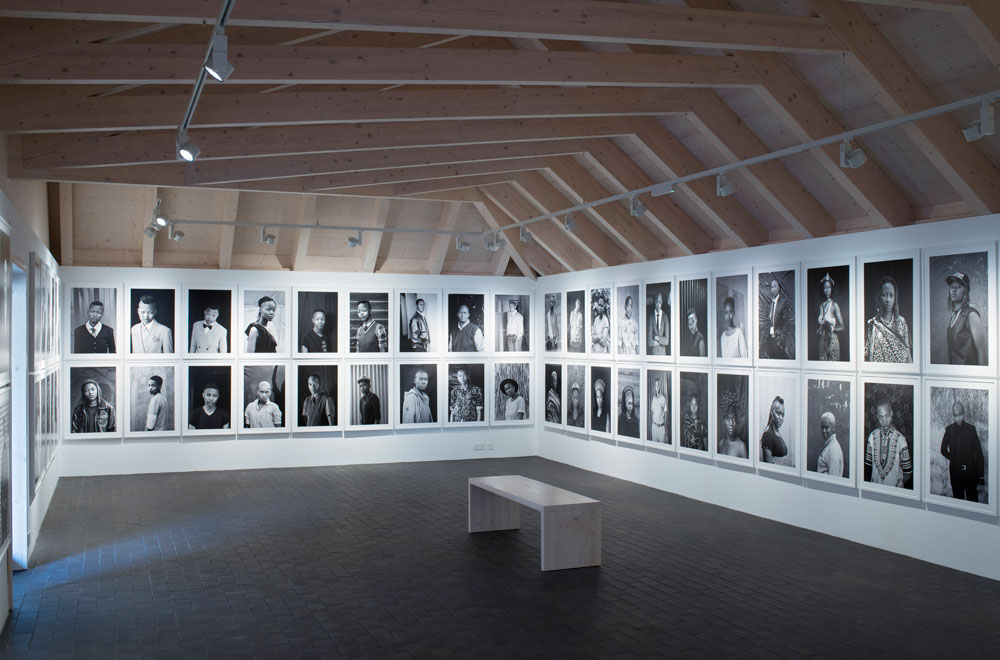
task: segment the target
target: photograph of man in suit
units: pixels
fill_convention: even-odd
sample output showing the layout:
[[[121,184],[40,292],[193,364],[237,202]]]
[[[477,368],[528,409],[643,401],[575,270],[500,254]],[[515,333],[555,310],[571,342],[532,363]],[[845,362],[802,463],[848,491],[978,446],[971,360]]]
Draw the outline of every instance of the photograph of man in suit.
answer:
[[[770,297],[767,301],[764,318],[768,319],[766,331],[761,341],[762,353],[761,357],[769,359],[790,359],[785,347],[788,332],[787,323],[787,302],[784,295],[780,294],[780,286],[777,279],[772,278],[770,285]]]
[[[140,322],[131,327],[131,339],[132,353],[173,353],[172,331],[155,320],[156,310],[156,302],[152,295],[142,295],[139,300],[137,311]]]
[[[73,353],[116,353],[116,347],[113,328],[104,324],[102,320],[105,308],[104,303],[98,300],[94,300],[88,306],[88,319],[86,323],[74,329],[73,340]]]
[[[192,327],[190,353],[228,353],[227,339],[228,330],[218,322],[220,311],[218,307],[208,306],[204,309],[204,319],[194,323]]]
[[[663,297],[662,293],[657,293],[654,300],[654,309],[650,317],[647,339],[648,349],[648,354],[653,355],[666,355],[669,347],[669,317],[663,309]]]

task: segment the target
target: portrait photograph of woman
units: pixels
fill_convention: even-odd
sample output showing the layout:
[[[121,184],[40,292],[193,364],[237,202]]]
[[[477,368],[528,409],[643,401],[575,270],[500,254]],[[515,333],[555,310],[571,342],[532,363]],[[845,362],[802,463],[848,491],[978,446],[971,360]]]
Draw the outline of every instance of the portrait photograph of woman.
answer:
[[[852,316],[853,269],[852,262],[824,263],[805,269],[806,304],[805,337],[808,362],[822,362],[815,368],[850,368],[853,363],[851,324]]]
[[[288,327],[289,293],[287,289],[274,288],[270,289],[243,288],[240,295],[241,325],[236,338],[241,347],[240,353],[245,356],[258,356],[258,354],[287,354],[289,350]]]
[[[794,474],[799,473],[799,443],[801,412],[799,408],[800,388],[799,374],[795,372],[757,371],[755,385],[756,444],[754,448],[758,468]]]
[[[747,464],[753,464],[753,456],[750,451],[749,439],[750,381],[750,371],[740,372],[716,372],[716,439],[715,456],[717,460]]]
[[[619,441],[630,442],[637,442],[641,440],[642,420],[643,413],[641,403],[641,369],[638,365],[632,366],[617,365],[616,370],[615,389],[616,393],[615,418],[615,434]]]
[[[725,364],[748,364],[753,360],[749,347],[750,310],[749,299],[749,272],[731,274],[715,276],[715,308],[716,354],[717,362]]]
[[[678,450],[683,452],[710,456],[708,403],[709,397],[709,370],[679,371],[679,391],[677,408],[680,424]]]
[[[919,329],[913,322],[918,317],[919,298],[915,294],[915,274],[919,261],[914,254],[903,258],[882,259],[876,257],[862,260],[863,265],[860,301],[864,321],[860,345],[863,350],[864,364],[877,364],[881,369],[897,371],[916,371],[919,366],[919,351],[915,354],[915,347],[919,346]]]
[[[599,437],[610,438],[612,433],[610,408],[613,403],[609,400],[613,394],[612,387],[612,369],[608,366],[599,366],[591,365],[588,402],[589,416],[589,429],[591,434]]]

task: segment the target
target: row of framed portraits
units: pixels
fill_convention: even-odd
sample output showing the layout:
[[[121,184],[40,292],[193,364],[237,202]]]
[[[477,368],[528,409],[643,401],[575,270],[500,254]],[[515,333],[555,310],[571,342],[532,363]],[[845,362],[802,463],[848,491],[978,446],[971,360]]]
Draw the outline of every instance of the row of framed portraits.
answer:
[[[888,371],[996,378],[996,243],[772,265],[738,270],[598,284],[573,290],[542,293],[541,305],[545,356],[671,362],[682,364],[793,368],[803,364],[822,370]]]
[[[402,360],[347,361],[328,362],[244,362],[237,366],[230,363],[135,362],[124,365],[70,363],[65,366],[67,417],[64,423],[64,437],[73,440],[199,436],[288,433],[320,433],[341,430],[431,429],[435,428],[533,425],[530,363],[494,360],[442,361]]]
[[[291,355],[299,359],[322,359],[326,354],[447,355],[531,354],[533,347],[531,292],[507,291],[486,292],[466,291],[369,289],[344,291],[281,287],[226,287],[192,285],[181,288],[124,287],[105,283],[67,284],[69,303],[65,332],[70,339],[68,360],[92,360],[99,356],[123,356],[136,359],[162,359],[165,355],[210,360],[226,355],[265,359]]]
[[[32,445],[30,458],[31,486],[32,493],[46,472],[55,456],[59,444],[60,382],[60,367],[52,367],[34,375],[32,381],[32,403],[31,408],[34,412],[34,418],[29,420],[32,425],[30,436]]]
[[[662,365],[546,362],[544,366],[545,396],[544,425],[636,447],[700,456],[723,462],[917,499],[993,514],[997,514],[996,441],[997,418],[996,381],[988,380],[861,376],[846,373],[687,367]]]

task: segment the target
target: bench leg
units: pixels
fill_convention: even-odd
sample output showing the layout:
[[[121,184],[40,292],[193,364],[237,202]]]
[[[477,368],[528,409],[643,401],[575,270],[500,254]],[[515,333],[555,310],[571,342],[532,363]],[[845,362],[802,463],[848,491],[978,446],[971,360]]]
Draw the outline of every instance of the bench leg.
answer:
[[[502,497],[473,485],[469,483],[468,514],[468,533],[517,529],[520,527],[519,514],[519,505],[515,502]]]
[[[601,518],[600,503],[596,503],[547,507],[542,511],[541,522],[542,551],[541,566],[543,571],[567,569],[601,565]]]

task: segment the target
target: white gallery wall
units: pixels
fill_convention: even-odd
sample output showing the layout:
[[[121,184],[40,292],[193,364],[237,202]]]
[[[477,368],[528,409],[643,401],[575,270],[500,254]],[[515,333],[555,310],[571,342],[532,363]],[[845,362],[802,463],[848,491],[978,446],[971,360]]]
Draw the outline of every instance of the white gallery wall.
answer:
[[[543,318],[546,293],[560,293],[585,291],[584,353],[567,353],[565,336],[559,350],[536,353],[536,375],[561,368],[563,414],[559,423],[545,422],[545,399],[535,397],[539,456],[652,487],[1000,580],[1000,527],[997,515],[997,382],[996,243],[1000,236],[1000,216],[989,216],[721,252],[540,278],[536,284],[536,318]],[[975,253],[982,262],[969,287],[986,328],[988,366],[952,367],[940,356],[949,319],[945,276],[961,276],[944,268],[963,261],[965,253]],[[900,282],[912,276],[913,292],[901,284],[898,305],[910,315],[911,363],[897,364],[865,359],[866,322],[879,310],[872,281],[888,263],[895,267]],[[942,432],[953,401],[966,400],[967,417],[976,421],[987,456],[978,502],[952,499],[945,459],[941,456]],[[865,437],[879,428],[875,414],[883,397],[892,400],[895,426],[906,429],[914,469],[911,488],[864,479]],[[849,383],[849,419],[836,420],[840,443],[848,448],[844,478],[818,473],[814,442],[824,409],[812,404],[806,384]],[[822,308],[808,289],[820,290],[816,269],[835,266],[854,282],[837,281],[838,299],[849,321],[839,337],[851,352],[850,360],[840,363],[812,361]],[[760,350],[771,332],[766,315],[774,309],[767,282],[785,276],[779,290],[794,307],[795,357],[775,360]],[[649,321],[643,285],[671,282],[671,356],[645,356]],[[731,274],[745,275],[749,286],[736,290],[737,323],[750,346],[747,359],[720,358],[718,336],[725,322],[722,296]],[[704,451],[685,447],[687,406],[679,391],[680,372],[703,374],[709,390],[700,394],[708,446]],[[651,440],[649,420],[648,371],[671,373],[669,444]],[[611,353],[598,355],[591,344],[590,291],[608,288],[612,293]],[[788,382],[781,431],[793,460],[764,456],[760,443],[781,382]],[[621,354],[617,327],[624,308],[619,292],[637,292],[635,310],[639,317],[639,355]],[[572,383],[566,382],[567,366],[583,365],[585,376],[580,385],[587,421],[584,428],[570,428],[565,411]],[[593,432],[594,379],[598,373],[613,374],[606,386],[611,417],[607,433]],[[686,337],[690,298],[681,301],[682,280],[706,279],[708,303],[695,314],[696,331]],[[632,383],[641,432],[634,438],[616,426],[624,400],[620,381]],[[748,448],[732,452],[723,417],[728,405]],[[706,358],[677,356],[700,332],[707,345]],[[733,381],[744,400],[728,392]],[[975,414],[967,396],[978,396]],[[569,318],[562,313],[563,335]]]

